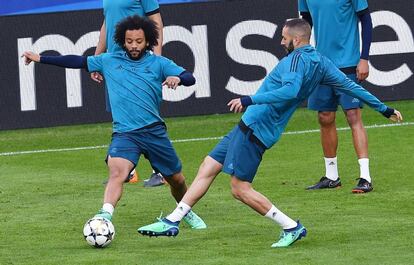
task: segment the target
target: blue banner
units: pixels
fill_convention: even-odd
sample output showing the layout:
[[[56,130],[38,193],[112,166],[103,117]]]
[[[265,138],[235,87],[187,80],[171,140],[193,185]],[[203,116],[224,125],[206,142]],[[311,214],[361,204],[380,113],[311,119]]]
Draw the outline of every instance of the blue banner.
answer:
[[[102,0],[37,0],[0,0],[0,16],[17,15],[27,14],[44,13],[59,12],[79,10],[85,10],[98,9],[102,8]],[[179,3],[198,2],[217,1],[215,0],[159,0],[159,4],[174,4]]]

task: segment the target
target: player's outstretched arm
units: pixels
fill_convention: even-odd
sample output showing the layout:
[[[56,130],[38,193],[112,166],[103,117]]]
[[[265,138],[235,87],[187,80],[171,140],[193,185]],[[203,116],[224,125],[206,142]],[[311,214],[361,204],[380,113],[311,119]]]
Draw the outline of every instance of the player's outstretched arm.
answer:
[[[23,53],[22,57],[24,57],[25,63],[27,65],[31,63],[32,61],[45,64],[49,64],[58,66],[66,68],[70,68],[79,69],[83,68],[88,70],[87,63],[87,57],[85,56],[72,55],[58,56],[41,56],[32,52],[28,51],[27,51]]]

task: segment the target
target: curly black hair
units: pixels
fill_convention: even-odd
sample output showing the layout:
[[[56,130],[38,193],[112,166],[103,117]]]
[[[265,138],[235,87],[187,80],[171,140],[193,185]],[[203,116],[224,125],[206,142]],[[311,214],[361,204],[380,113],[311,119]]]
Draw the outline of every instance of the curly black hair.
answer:
[[[115,42],[121,47],[124,47],[125,39],[125,34],[127,30],[136,30],[143,29],[144,33],[148,45],[147,49],[152,51],[154,46],[158,45],[158,40],[159,34],[157,24],[151,20],[146,17],[141,17],[137,15],[129,16],[119,22],[116,26],[116,30],[114,38]]]

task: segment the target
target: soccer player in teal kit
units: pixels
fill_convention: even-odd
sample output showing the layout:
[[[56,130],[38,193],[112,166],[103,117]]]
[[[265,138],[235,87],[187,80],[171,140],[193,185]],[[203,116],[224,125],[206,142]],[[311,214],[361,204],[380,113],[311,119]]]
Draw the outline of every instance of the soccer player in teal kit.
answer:
[[[246,111],[242,117],[240,123],[234,127],[232,131],[221,140],[205,159],[201,165],[195,179],[181,201],[172,213],[155,223],[138,228],[138,233],[149,236],[176,236],[179,232],[179,223],[185,215],[205,194],[217,175],[222,171],[230,175],[233,196],[260,214],[272,220],[282,227],[283,231],[278,241],[274,243],[271,247],[287,247],[308,233],[305,228],[299,221],[295,221],[282,212],[263,195],[253,189],[251,185],[265,151],[273,146],[279,139],[288,121],[294,112],[319,84],[327,84],[343,92],[359,98],[386,117],[396,121],[402,120],[401,114],[396,110],[389,108],[360,86],[348,78],[327,58],[319,54],[309,43],[311,31],[310,25],[304,19],[293,19],[287,21],[283,29],[281,43],[289,54],[271,72],[265,79],[255,95],[231,100],[228,104],[231,111],[240,112],[247,107]]]
[[[114,40],[116,25],[123,19],[129,16],[137,15],[147,17],[157,25],[158,32],[157,45],[153,47],[153,52],[157,55],[161,55],[163,36],[163,24],[158,2],[157,0],[103,0],[103,7],[104,21],[100,30],[99,40],[95,52],[95,56],[105,52],[113,53],[122,51],[122,47],[117,44]],[[150,185],[148,186],[157,186],[163,184],[163,177],[158,173],[153,173],[148,181],[144,182],[144,186]],[[126,177],[126,182],[133,183],[138,182],[138,172],[134,170]],[[91,72],[91,78],[99,84],[103,79],[102,75],[97,72]],[[111,110],[109,102],[107,89],[105,89],[106,108],[109,113]]]
[[[117,43],[124,50],[114,53],[106,53],[96,56],[78,56],[74,55],[62,56],[40,56],[29,51],[23,54],[28,65],[31,61],[71,68],[83,68],[91,72],[99,71],[106,79],[113,120],[113,131],[112,140],[107,153],[107,161],[109,172],[109,180],[106,186],[103,208],[96,214],[111,221],[116,204],[120,200],[125,177],[137,164],[142,153],[150,162],[152,167],[163,174],[170,185],[172,194],[177,202],[181,200],[187,189],[184,176],[181,171],[181,163],[168,137],[165,124],[159,113],[159,109],[162,98],[162,85],[175,89],[180,85],[189,86],[195,84],[195,79],[192,74],[165,57],[155,55],[150,52],[157,43],[158,32],[155,24],[148,19],[137,16],[124,18],[117,26],[115,37]],[[193,212],[190,212],[185,218],[192,228],[199,229],[206,228],[205,222]]]
[[[299,10],[303,18],[313,25],[317,50],[323,55],[328,57],[337,67],[351,79],[355,81],[363,81],[368,77],[369,71],[368,62],[372,31],[372,24],[367,0],[299,0]],[[337,159],[337,152],[338,140],[335,122],[335,118],[338,105],[342,107],[352,132],[353,142],[360,167],[359,181],[352,191],[354,193],[363,193],[372,191],[373,187],[369,170],[368,145],[367,134],[362,121],[361,114],[362,103],[356,98],[335,90],[329,86],[320,85],[309,98],[308,105],[309,109],[318,111],[318,117],[321,130],[321,141],[323,149],[325,165],[325,175],[314,185],[308,187],[309,190],[340,187],[341,183],[338,172]],[[360,38],[358,28],[358,21],[361,21],[362,37],[362,49],[360,53]]]

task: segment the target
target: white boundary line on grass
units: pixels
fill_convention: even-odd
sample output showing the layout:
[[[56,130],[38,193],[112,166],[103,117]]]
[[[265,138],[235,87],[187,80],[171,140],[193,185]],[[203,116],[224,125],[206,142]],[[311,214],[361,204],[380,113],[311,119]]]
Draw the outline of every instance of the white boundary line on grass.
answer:
[[[0,153],[0,156],[11,156],[27,154],[45,153],[54,152],[78,151],[81,150],[89,150],[107,148],[109,145],[100,145],[98,146],[94,146],[78,147],[70,148],[52,149],[34,150],[26,151],[8,152]],[[194,142],[203,141],[216,140],[223,139],[223,135],[219,137],[210,137],[198,138],[182,139],[172,140],[173,143]],[[406,122],[402,123],[385,124],[365,126],[366,129],[377,128],[392,127],[403,126],[407,126],[414,125],[414,122]],[[293,131],[284,132],[283,135],[295,135],[300,134],[319,133],[319,129],[315,129],[311,130]],[[348,127],[337,128],[338,131],[345,131],[351,129]]]

